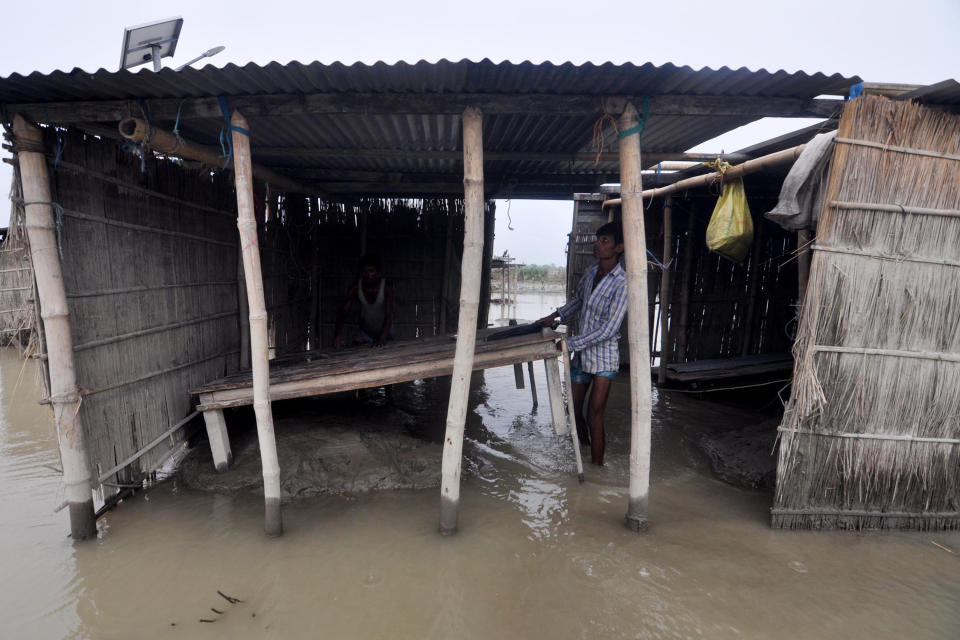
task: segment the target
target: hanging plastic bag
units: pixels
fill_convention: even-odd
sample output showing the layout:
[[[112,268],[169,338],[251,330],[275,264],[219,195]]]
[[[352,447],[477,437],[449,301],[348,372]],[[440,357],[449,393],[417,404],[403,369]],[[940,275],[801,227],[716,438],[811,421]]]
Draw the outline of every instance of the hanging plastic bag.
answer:
[[[753,240],[753,224],[741,178],[724,182],[723,190],[718,200],[706,230],[706,240],[708,249],[739,264],[746,258]],[[721,174],[729,166],[721,168]]]

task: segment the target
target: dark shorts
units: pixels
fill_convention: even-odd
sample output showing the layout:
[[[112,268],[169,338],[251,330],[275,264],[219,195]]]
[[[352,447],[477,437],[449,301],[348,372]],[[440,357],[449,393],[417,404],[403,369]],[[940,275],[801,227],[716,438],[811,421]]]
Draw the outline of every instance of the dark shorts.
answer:
[[[571,365],[570,370],[571,382],[574,384],[588,384],[593,381],[594,376],[600,376],[609,379],[614,379],[617,373],[616,371],[602,371],[595,374],[585,372],[575,365]]]

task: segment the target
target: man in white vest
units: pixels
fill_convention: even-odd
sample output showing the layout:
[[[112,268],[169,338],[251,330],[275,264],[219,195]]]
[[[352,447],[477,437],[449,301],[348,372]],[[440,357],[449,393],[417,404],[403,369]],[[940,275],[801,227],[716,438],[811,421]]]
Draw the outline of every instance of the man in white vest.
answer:
[[[392,323],[394,292],[392,287],[382,275],[382,263],[376,255],[366,255],[360,259],[360,278],[349,290],[344,304],[338,313],[335,330],[334,348],[339,350],[343,345],[342,331],[345,318],[355,305],[359,305],[359,327],[354,341],[355,345],[368,344],[372,347],[382,346],[389,340],[393,338]]]

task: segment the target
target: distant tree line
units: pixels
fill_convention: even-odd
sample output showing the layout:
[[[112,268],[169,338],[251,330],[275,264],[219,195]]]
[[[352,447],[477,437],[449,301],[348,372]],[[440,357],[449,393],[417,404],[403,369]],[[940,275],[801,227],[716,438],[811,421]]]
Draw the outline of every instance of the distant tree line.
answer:
[[[565,269],[552,265],[541,265],[531,264],[518,267],[519,280],[526,282],[535,282],[562,281],[564,278]]]

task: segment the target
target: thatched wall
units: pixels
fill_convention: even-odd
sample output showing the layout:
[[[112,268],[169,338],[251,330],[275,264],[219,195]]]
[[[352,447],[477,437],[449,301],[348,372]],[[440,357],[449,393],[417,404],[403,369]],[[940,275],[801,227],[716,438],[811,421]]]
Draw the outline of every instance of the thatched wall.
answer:
[[[905,103],[869,96],[850,101],[843,115],[833,156],[826,200],[820,216],[808,290],[795,351],[796,364],[794,390],[782,424],[773,526],[788,528],[960,528],[960,186],[960,117]],[[836,202],[854,203],[857,207],[837,206]]]

